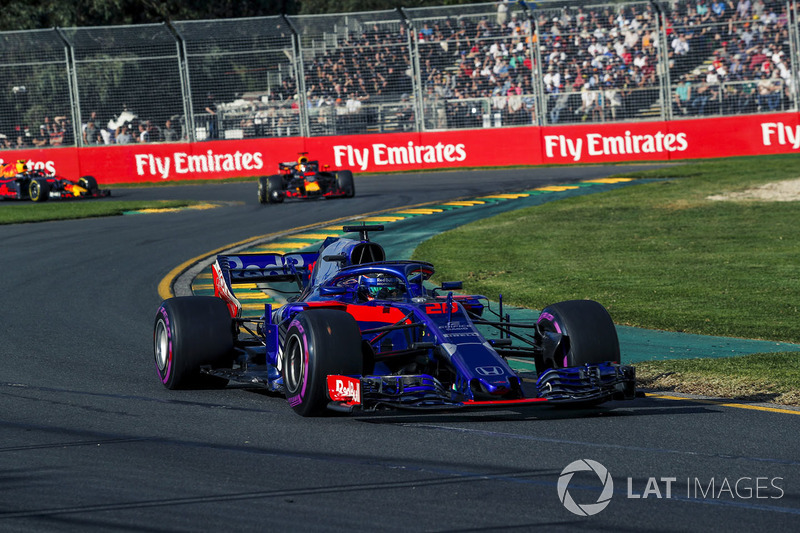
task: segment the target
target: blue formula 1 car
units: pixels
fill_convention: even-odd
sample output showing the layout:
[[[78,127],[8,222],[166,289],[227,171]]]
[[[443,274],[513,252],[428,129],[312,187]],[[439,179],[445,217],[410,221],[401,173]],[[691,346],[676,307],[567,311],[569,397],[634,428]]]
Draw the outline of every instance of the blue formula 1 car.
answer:
[[[329,237],[315,253],[220,255],[213,266],[215,296],[176,297],[164,301],[156,313],[154,328],[154,355],[159,378],[167,388],[224,387],[231,379],[282,394],[298,414],[311,417],[327,411],[358,412],[391,408],[428,409],[516,406],[530,404],[596,404],[615,399],[632,399],[635,395],[635,368],[621,365],[616,329],[604,306],[589,300],[564,301],[544,308],[535,324],[512,324],[500,309],[493,312],[485,296],[454,295],[462,284],[455,282],[433,287],[428,280],[435,273],[432,264],[418,261],[386,261],[383,247],[368,239],[368,233],[384,229],[380,226],[344,227],[347,233],[360,232],[359,240]],[[298,294],[276,310],[267,304],[261,318],[245,318],[235,290],[249,284],[249,288],[292,284]],[[509,356],[535,361],[536,374],[525,380],[506,362]]]

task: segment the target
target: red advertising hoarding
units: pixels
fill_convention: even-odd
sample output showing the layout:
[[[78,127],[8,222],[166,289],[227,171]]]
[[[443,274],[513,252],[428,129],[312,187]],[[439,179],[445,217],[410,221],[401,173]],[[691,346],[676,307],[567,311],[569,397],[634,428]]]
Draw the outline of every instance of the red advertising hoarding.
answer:
[[[0,162],[24,159],[32,166],[73,178],[83,175],[93,175],[103,184],[213,179],[274,174],[279,162],[294,160],[301,151],[333,169],[347,168],[357,173],[374,173],[407,170],[553,164],[602,163],[633,161],[659,161],[766,154],[791,153],[800,150],[800,121],[795,113],[657,122],[484,129],[457,131],[339,136],[305,138],[297,137],[162,144],[113,145],[84,148],[60,148],[1,151]]]

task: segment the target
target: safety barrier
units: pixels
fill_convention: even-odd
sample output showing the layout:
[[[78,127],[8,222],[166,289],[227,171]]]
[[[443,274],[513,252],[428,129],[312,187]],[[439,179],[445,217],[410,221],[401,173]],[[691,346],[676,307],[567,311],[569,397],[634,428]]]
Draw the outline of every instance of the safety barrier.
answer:
[[[275,174],[279,162],[290,161],[303,151],[333,169],[346,168],[366,173],[443,168],[493,167],[550,164],[601,163],[631,161],[664,161],[763,154],[793,153],[800,150],[800,122],[796,113],[691,120],[593,125],[581,125],[384,134],[217,141],[190,143],[161,143],[83,148],[40,149],[12,153],[29,161],[30,165],[69,176],[94,175],[102,184],[208,179]]]

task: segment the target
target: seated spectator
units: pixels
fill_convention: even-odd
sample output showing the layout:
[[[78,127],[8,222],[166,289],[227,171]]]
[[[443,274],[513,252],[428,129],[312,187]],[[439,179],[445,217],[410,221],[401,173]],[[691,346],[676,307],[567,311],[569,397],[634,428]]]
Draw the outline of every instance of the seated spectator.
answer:
[[[673,102],[673,113],[676,115],[687,115],[689,112],[689,108],[692,98],[691,84],[684,74],[676,87]]]
[[[43,124],[40,125],[38,134],[34,138],[32,142],[34,146],[39,147],[43,147],[48,145],[50,139],[47,130],[47,126]]]
[[[603,94],[604,101],[606,105],[606,109],[608,116],[611,120],[617,120],[617,115],[622,106],[622,95],[618,88],[616,83],[612,80],[606,81],[606,87]]]
[[[139,131],[138,142],[143,143],[150,142],[150,131],[146,123],[140,122],[138,127]]]
[[[691,103],[691,108],[694,115],[705,115],[713,106],[717,100],[718,94],[715,88],[709,84],[703,79],[694,93],[694,96]]]
[[[760,111],[766,110],[773,111],[777,110],[780,104],[782,90],[780,80],[771,77],[765,72],[761,72],[761,78],[757,84],[757,110]]]
[[[128,124],[122,124],[118,129],[116,136],[116,144],[130,144],[133,140],[128,128]]]
[[[172,126],[172,122],[169,118],[165,122],[165,126],[162,132],[164,142],[174,142],[178,140],[178,136]]]
[[[99,131],[96,126],[95,121],[90,119],[87,124],[83,132],[83,140],[85,145],[94,145],[98,144],[101,140]]]

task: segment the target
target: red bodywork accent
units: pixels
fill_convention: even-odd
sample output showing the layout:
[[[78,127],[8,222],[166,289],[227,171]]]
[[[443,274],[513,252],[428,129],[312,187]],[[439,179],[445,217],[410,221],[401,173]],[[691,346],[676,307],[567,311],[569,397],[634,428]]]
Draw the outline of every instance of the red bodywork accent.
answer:
[[[359,322],[378,322],[392,324],[400,322],[407,314],[397,308],[386,306],[379,306],[361,305],[347,304],[346,311],[354,317]]]

